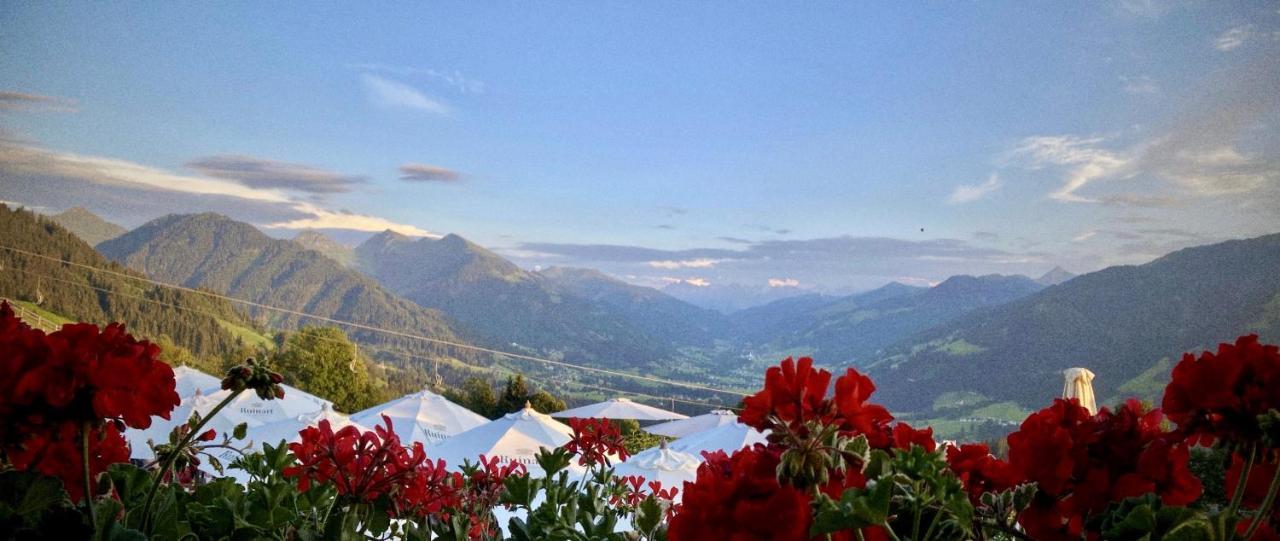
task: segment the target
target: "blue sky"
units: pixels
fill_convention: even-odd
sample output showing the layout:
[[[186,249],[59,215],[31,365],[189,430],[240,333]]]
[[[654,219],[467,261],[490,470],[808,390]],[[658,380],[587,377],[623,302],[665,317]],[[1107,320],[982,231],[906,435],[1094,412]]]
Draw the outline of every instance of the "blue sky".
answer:
[[[957,273],[1040,273],[1058,264],[1075,271],[1146,261],[1177,247],[1280,231],[1280,59],[1280,12],[1273,3],[921,3],[910,5],[719,3],[396,4],[327,6],[229,3],[5,3],[0,10],[0,199],[53,210],[80,204],[128,227],[169,212],[219,211],[286,237],[310,225],[350,241],[388,227],[423,235],[456,232],[530,267],[564,264],[597,267],[636,283],[769,284],[833,291],[865,289],[893,279],[927,284]]]

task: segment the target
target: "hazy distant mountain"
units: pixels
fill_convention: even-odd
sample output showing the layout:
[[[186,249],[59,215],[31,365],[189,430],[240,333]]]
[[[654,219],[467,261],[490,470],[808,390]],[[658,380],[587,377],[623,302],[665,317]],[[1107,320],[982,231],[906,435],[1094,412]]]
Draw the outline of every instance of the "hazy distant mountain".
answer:
[[[651,335],[609,303],[597,303],[567,292],[565,287],[535,273],[524,270],[486,249],[453,234],[438,239],[424,238],[414,239],[388,231],[371,238],[356,248],[358,267],[393,291],[423,306],[438,309],[473,330],[485,343],[508,350],[523,348],[543,354],[618,366],[638,366],[671,356],[674,352],[673,341]]]
[[[1047,286],[1056,285],[1067,281],[1075,277],[1075,274],[1065,270],[1060,266],[1056,266],[1035,280],[1042,285]]]
[[[697,285],[684,282],[678,282],[665,285],[661,291],[681,300],[697,306],[714,310],[726,314],[749,308],[766,304],[784,298],[810,294],[813,292],[796,287],[786,287],[750,286],[736,283],[726,284],[713,283],[706,285]]]
[[[864,364],[882,349],[902,339],[948,321],[979,308],[1002,304],[1040,290],[1043,286],[1024,276],[989,275],[978,277],[962,275],[952,277],[931,288],[922,288],[893,283],[871,291],[838,299],[777,323],[771,339],[774,347],[781,350],[801,350],[810,352],[823,363],[834,365]]]
[[[241,315],[227,303],[202,295],[154,286],[132,279],[7,250],[0,250],[0,290],[5,296],[38,304],[43,310],[75,320],[104,324],[117,321],[126,323],[130,332],[140,337],[156,340],[166,337],[204,358],[228,356],[239,348],[240,342],[228,328],[235,325],[247,326]],[[130,275],[142,276],[110,262],[80,238],[51,220],[28,211],[15,210],[0,204],[0,235],[5,244],[18,249]]]
[[[439,312],[427,309],[397,297],[369,278],[293,241],[270,238],[254,227],[217,214],[206,213],[194,215],[170,215],[152,221],[118,238],[99,245],[98,250],[112,259],[164,281],[209,289],[250,301],[378,327],[443,339],[457,339],[455,329]],[[324,324],[316,321],[269,312],[257,313],[276,327]],[[378,340],[389,340],[384,336],[372,336]]]
[[[318,252],[348,267],[355,266],[355,253],[353,248],[337,242],[324,234],[313,230],[302,230],[292,240],[305,248]]]
[[[560,290],[597,303],[603,303],[613,307],[641,331],[651,336],[660,337],[681,345],[711,346],[716,338],[728,335],[730,323],[723,314],[686,303],[656,289],[629,284],[592,269],[553,267],[538,273],[552,285]]]
[[[127,231],[124,227],[111,223],[82,207],[74,207],[60,213],[49,216],[52,220],[68,230],[92,246],[109,239],[115,238],[123,234]]]
[[[1280,339],[1280,240],[1280,234],[1179,250],[1145,265],[1113,267],[1084,275],[1004,305],[977,311],[894,345],[870,370],[881,390],[876,395],[891,407],[904,411],[925,411],[942,393],[975,392],[988,402],[1014,401],[1027,407],[1040,408],[1061,392],[1061,370],[1080,365],[1098,374],[1094,382],[1099,401],[1123,395],[1158,397],[1173,361],[1186,351],[1198,351],[1250,332],[1259,333],[1266,342]]]

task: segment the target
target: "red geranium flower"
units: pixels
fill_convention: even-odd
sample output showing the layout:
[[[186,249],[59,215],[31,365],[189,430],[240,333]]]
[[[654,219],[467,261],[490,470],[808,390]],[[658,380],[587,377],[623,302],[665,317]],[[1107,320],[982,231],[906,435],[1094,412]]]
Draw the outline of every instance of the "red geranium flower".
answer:
[[[790,358],[784,359],[780,365],[766,369],[764,388],[754,395],[744,399],[744,410],[739,416],[739,421],[762,431],[771,428],[770,416],[775,416],[782,422],[796,428],[811,420],[830,420],[834,412],[826,396],[832,373],[825,370],[812,368],[812,358],[804,357],[797,362]]]
[[[6,450],[10,462],[17,470],[32,471],[60,479],[73,501],[80,501],[84,496],[84,481],[81,426],[69,422],[65,422],[51,430],[42,430],[33,434],[20,446]],[[127,444],[114,423],[106,423],[90,430],[89,439],[89,462],[91,479],[95,479],[112,464],[128,461],[130,453]]]
[[[1103,512],[1110,503],[1147,493],[1157,493],[1166,505],[1184,505],[1198,498],[1202,490],[1200,481],[1188,470],[1189,451],[1179,438],[1159,429],[1162,418],[1159,410],[1145,411],[1136,401],[1130,401],[1114,413],[1104,408],[1094,417],[1075,401],[1057,400],[1052,406],[1028,416],[1018,431],[1008,437],[1010,462],[1019,474],[1038,484],[1038,493],[1032,505],[1018,520],[1035,539],[1077,539],[1088,517]]]
[[[681,509],[670,521],[669,538],[673,541],[757,540],[796,541],[809,540],[809,526],[811,521],[810,498],[795,487],[779,485],[776,476],[780,453],[758,444],[734,453],[731,457],[722,452],[707,453],[705,462],[699,466],[695,482],[685,482]]]
[[[593,466],[597,464],[608,464],[610,456],[616,456],[619,461],[626,460],[628,453],[625,446],[625,442],[618,426],[612,424],[608,419],[594,419],[570,418],[569,424],[574,433],[571,441],[564,445],[565,450],[578,455],[580,465],[587,466]]]
[[[904,422],[899,422],[893,426],[891,430],[892,440],[892,448],[906,450],[913,445],[917,445],[922,447],[927,451],[932,452],[936,450],[936,443],[933,437],[933,430],[931,426],[924,429],[916,429]]]
[[[434,462],[427,460],[410,472],[401,484],[394,502],[396,516],[403,518],[416,517],[439,516],[444,520],[448,519],[449,514],[446,510],[456,508],[460,502],[460,494],[465,482],[460,473],[448,472],[444,459],[438,459]]]
[[[1012,488],[1021,482],[1019,475],[1008,463],[1000,460],[990,454],[989,449],[985,444],[966,444],[959,446],[951,446],[946,448],[946,456],[949,467],[961,481],[969,495],[971,503],[978,506],[982,493],[999,492]]]
[[[891,440],[886,428],[893,419],[892,415],[882,406],[866,402],[877,388],[869,377],[849,367],[844,375],[837,379],[835,389],[835,402],[842,424],[842,431],[866,435],[872,448],[885,449],[891,447]]]
[[[375,427],[375,431],[361,433],[355,426],[347,426],[335,433],[328,420],[322,420],[318,425],[300,430],[300,441],[288,445],[298,461],[298,465],[285,468],[284,477],[297,479],[299,491],[307,492],[313,484],[333,483],[340,495],[366,502],[376,500],[380,495],[393,492],[427,460],[421,443],[415,442],[411,450],[402,446],[389,418],[383,415],[385,426]]]
[[[1178,425],[1180,434],[1206,445],[1222,438],[1228,445],[1242,445],[1260,441],[1262,433],[1257,417],[1273,409],[1280,409],[1280,347],[1260,344],[1256,334],[1238,337],[1234,344],[1220,344],[1217,353],[1205,352],[1198,358],[1188,352],[1174,368],[1170,382],[1165,390],[1162,407],[1170,419]]]

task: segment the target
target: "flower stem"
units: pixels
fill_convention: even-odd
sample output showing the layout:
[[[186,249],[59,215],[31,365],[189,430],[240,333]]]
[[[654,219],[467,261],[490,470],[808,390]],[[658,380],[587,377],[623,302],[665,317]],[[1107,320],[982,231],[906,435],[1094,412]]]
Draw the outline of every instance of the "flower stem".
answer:
[[[1280,467],[1277,467],[1267,493],[1264,500],[1254,516],[1249,527],[1242,538],[1246,540],[1249,540],[1264,520],[1269,520],[1269,514],[1280,490]]]
[[[1234,516],[1241,503],[1252,467],[1256,459],[1257,451],[1257,443],[1251,445],[1249,455],[1245,463],[1235,487],[1231,500],[1226,512],[1227,516]]]
[[[90,520],[90,524],[96,534],[97,523],[92,501],[92,489],[89,444],[90,432],[90,423],[86,422],[82,424],[81,435],[81,446],[83,467],[84,501],[87,514]]]
[[[188,431],[182,440],[166,455],[161,463],[161,467],[157,470],[143,507],[142,528],[143,533],[148,532],[151,525],[151,510],[160,485],[164,478],[183,451],[200,432],[203,427],[216,415],[242,393],[244,388],[231,393],[211,410],[201,418],[201,422],[195,427]]]

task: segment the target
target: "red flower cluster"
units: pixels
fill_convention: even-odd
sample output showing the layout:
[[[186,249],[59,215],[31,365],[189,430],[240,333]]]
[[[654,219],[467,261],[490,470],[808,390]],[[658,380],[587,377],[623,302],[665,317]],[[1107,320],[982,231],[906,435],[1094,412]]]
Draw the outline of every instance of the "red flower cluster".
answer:
[[[504,492],[506,478],[515,475],[520,476],[527,475],[527,470],[523,463],[512,461],[503,463],[500,457],[488,457],[481,455],[477,466],[467,470],[462,491],[458,495],[456,502],[456,511],[468,517],[468,537],[473,540],[490,539],[499,532],[499,528],[490,511],[497,507]]]
[[[1166,505],[1184,505],[1198,498],[1202,489],[1200,481],[1188,469],[1189,449],[1159,427],[1163,416],[1158,410],[1144,412],[1140,404],[1132,400],[1114,413],[1104,408],[1095,417],[1074,401],[1056,400],[1052,406],[1028,416],[1018,431],[1008,436],[1010,464],[1025,480],[1037,482],[1038,492],[1032,505],[1020,517],[1021,525],[1036,539],[1079,539],[1084,530],[1085,519],[1106,509],[1109,503],[1148,493],[1158,494]]]
[[[804,437],[807,433],[806,423],[814,422],[826,425],[836,425],[845,435],[865,435],[871,448],[886,450],[893,448],[904,449],[915,443],[931,451],[936,449],[931,428],[917,430],[904,423],[893,424],[894,418],[883,406],[868,402],[876,387],[869,377],[851,368],[836,380],[834,397],[826,396],[832,374],[826,370],[813,368],[811,358],[805,357],[795,361],[788,357],[778,366],[767,369],[764,389],[744,399],[745,410],[739,416],[740,422],[761,430],[772,430],[771,441],[781,443],[787,432]]]
[[[449,511],[459,505],[460,493],[464,484],[462,475],[455,472],[448,472],[444,459],[438,459],[434,462],[428,460],[410,473],[401,485],[399,496],[394,502],[396,515],[402,518],[414,517],[438,516],[443,520],[448,520],[450,515]]]
[[[129,453],[120,432],[126,426],[141,429],[150,427],[152,415],[167,418],[179,402],[172,369],[158,358],[159,346],[135,339],[119,324],[112,324],[103,329],[91,324],[69,324],[47,335],[20,322],[7,304],[0,304],[0,448],[16,464],[60,477],[68,491],[78,498],[84,490],[79,435],[87,426],[91,433],[91,475],[96,477],[109,463],[127,461]]]
[[[758,444],[727,456],[724,452],[706,453],[706,460],[698,469],[696,481],[685,483],[683,500],[679,512],[670,520],[669,536],[672,541],[730,539],[737,541],[765,540],[794,541],[808,540],[811,518],[810,497],[794,487],[780,485],[775,476],[781,457],[779,451]]]
[[[614,478],[623,490],[622,494],[611,498],[611,505],[623,505],[633,508],[639,505],[650,495],[662,500],[673,501],[680,489],[675,487],[663,488],[661,482],[655,480],[647,482],[648,492],[643,491],[642,486],[646,486],[646,480],[643,476],[635,475]]]
[[[579,456],[579,465],[586,466],[593,466],[599,464],[608,464],[610,456],[616,456],[619,461],[627,460],[628,455],[623,437],[618,426],[611,423],[608,419],[578,418],[570,418],[569,423],[574,433],[571,441],[563,445],[564,449]]]
[[[1261,345],[1256,334],[1238,337],[1235,344],[1220,344],[1217,353],[1205,352],[1198,358],[1188,352],[1173,369],[1171,380],[1165,390],[1162,406],[1169,419],[1176,423],[1181,434],[1207,445],[1219,439],[1232,446],[1258,442],[1263,434],[1257,418],[1273,409],[1280,409],[1280,349],[1275,345]]]
[[[300,491],[307,492],[313,484],[332,483],[340,495],[359,501],[370,502],[385,494],[396,494],[406,480],[416,475],[427,459],[421,443],[415,443],[411,450],[404,447],[393,430],[391,420],[383,415],[385,426],[375,427],[375,431],[361,433],[355,426],[347,426],[335,433],[327,420],[322,420],[318,426],[308,427],[300,431],[300,441],[288,445],[300,464],[286,468],[283,472],[285,477],[296,479]]]
[[[1000,460],[990,454],[989,449],[986,444],[966,444],[958,446],[951,446],[946,449],[946,458],[950,468],[964,485],[969,495],[971,503],[978,506],[982,494],[988,492],[1000,492],[1014,487],[1022,481],[1018,473],[1006,462]]]
[[[80,427],[69,423],[62,423],[53,430],[44,430],[32,434],[21,446],[6,450],[8,458],[16,469],[34,471],[44,475],[60,479],[72,500],[77,501],[84,497],[84,479]],[[124,439],[113,423],[106,423],[91,429],[89,440],[90,474],[95,478],[112,464],[127,462],[130,454]]]

